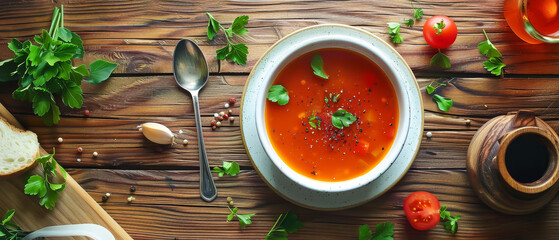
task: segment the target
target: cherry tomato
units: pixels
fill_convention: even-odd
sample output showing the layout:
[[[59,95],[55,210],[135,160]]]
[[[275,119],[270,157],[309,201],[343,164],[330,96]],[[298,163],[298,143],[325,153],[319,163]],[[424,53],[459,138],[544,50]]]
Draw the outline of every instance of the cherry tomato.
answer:
[[[453,44],[456,39],[457,35],[457,28],[454,22],[448,17],[438,15],[440,16],[434,16],[430,18],[425,22],[423,30],[423,35],[428,44],[434,48],[441,49],[447,48]],[[441,20],[445,26],[440,29],[436,27],[440,26]]]
[[[438,200],[433,194],[426,192],[422,191],[418,191],[411,194],[407,197],[404,203],[404,208],[405,214],[412,227],[418,230],[426,230],[430,229],[434,227],[439,223],[440,219],[440,212],[439,214],[440,205]]]

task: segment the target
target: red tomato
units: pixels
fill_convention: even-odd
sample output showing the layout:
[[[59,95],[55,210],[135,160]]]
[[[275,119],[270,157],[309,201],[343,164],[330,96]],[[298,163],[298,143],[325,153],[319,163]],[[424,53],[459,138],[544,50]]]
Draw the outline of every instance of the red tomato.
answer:
[[[438,15],[440,16],[434,16],[427,20],[424,25],[423,31],[423,35],[428,44],[434,48],[443,49],[447,48],[453,44],[456,39],[457,35],[457,28],[454,22],[448,17]],[[441,33],[437,34],[438,30],[437,27],[442,20],[445,26],[441,28]]]
[[[426,192],[422,191],[418,191],[411,194],[407,197],[404,203],[404,208],[405,214],[412,227],[418,230],[426,230],[430,229],[434,227],[439,223],[440,219],[440,212],[439,214],[440,205],[438,200],[433,194]]]

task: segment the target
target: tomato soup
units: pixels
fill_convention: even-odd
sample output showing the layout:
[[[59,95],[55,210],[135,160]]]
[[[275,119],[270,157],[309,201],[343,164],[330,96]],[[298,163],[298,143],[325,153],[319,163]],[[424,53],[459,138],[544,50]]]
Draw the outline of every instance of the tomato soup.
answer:
[[[371,170],[386,156],[394,141],[399,121],[399,109],[395,90],[387,76],[376,63],[359,53],[343,49],[329,48],[309,52],[293,60],[282,69],[272,85],[282,85],[288,91],[289,103],[282,105],[267,100],[265,107],[265,122],[268,136],[274,149],[282,160],[291,168],[300,174],[316,180],[331,182],[345,181],[363,175]],[[332,124],[334,113],[342,109],[356,118],[348,127],[338,128]],[[323,70],[329,76],[326,80],[314,74],[310,64],[316,54],[323,58]]]

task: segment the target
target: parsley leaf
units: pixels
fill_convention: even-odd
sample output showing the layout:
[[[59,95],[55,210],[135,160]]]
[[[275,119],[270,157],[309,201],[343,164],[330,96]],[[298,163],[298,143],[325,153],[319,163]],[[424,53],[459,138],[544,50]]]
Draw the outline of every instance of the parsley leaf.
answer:
[[[449,111],[450,107],[452,107],[453,103],[452,99],[446,98],[441,96],[437,94],[434,94],[432,98],[437,103],[438,107],[441,111],[445,111],[445,112]]]
[[[15,80],[19,79],[15,76],[11,75],[12,71],[13,73],[17,67],[17,65],[14,61],[14,59],[8,59],[1,62],[0,63],[0,82],[6,82]]]
[[[442,68],[450,68],[451,66],[449,58],[443,53],[442,53],[439,48],[439,52],[433,56],[430,62],[430,66],[434,66],[434,65],[438,66]]]
[[[333,113],[331,117],[332,123],[333,126],[340,129],[343,129],[343,127],[350,127],[348,126],[356,121],[356,117],[354,116],[350,113],[343,109],[338,109],[337,111]]]
[[[36,195],[39,199],[39,204],[49,210],[53,209],[58,199],[58,195],[65,187],[65,182],[67,175],[66,171],[61,166],[57,164],[53,157],[55,150],[53,147],[53,153],[42,156],[34,160],[40,163],[43,169],[43,176],[37,175],[30,176],[27,181],[27,183],[24,188],[25,194],[32,195]],[[63,183],[55,183],[51,182],[57,174],[55,169],[59,168],[62,175]]]
[[[318,76],[324,79],[328,79],[330,77],[324,72],[323,65],[323,60],[320,54],[315,54],[311,62],[311,68],[313,69],[313,73],[317,76]]]
[[[434,29],[436,30],[436,34],[439,35],[443,32],[442,31],[445,27],[446,26],[443,19],[441,19],[441,21],[437,23],[433,26],[433,30]]]
[[[97,84],[107,79],[118,65],[117,63],[113,63],[102,60],[96,60],[96,61],[90,64],[89,66],[90,72],[89,77],[84,80],[88,82],[90,83]]]
[[[408,26],[409,27],[413,27],[415,22],[414,21],[414,20],[410,18],[410,19],[407,20],[403,22],[403,24]]]
[[[225,29],[208,11],[206,13],[209,19],[207,30],[208,39],[213,40],[221,28],[224,31],[227,42],[226,46],[216,51],[218,61],[226,59],[234,62],[240,65],[246,65],[247,57],[248,53],[248,47],[242,43],[234,44],[229,40],[235,34],[240,35],[248,33],[248,31],[245,27],[248,23],[249,17],[245,15],[237,17],[229,28]]]
[[[314,114],[308,118],[308,122],[311,127],[316,129],[321,130],[321,124],[322,120],[321,118],[316,116]]]
[[[400,34],[400,24],[395,22],[390,22],[388,23],[387,23],[389,30],[389,35],[392,42],[396,44],[403,42],[403,38]]]
[[[288,91],[281,85],[274,85],[269,88],[269,91],[267,95],[267,99],[273,102],[277,102],[280,105],[285,105],[289,102],[289,98]]]
[[[239,214],[237,213],[238,209],[236,206],[234,209],[231,209],[228,205],[228,208],[231,212],[232,213],[228,215],[227,220],[228,222],[232,220],[234,218],[232,217],[237,217],[238,221],[242,228],[245,228],[247,224],[248,225],[252,223],[251,218],[251,217],[255,215],[254,213],[252,214]]]
[[[219,177],[223,177],[226,174],[231,176],[235,176],[239,174],[240,172],[240,167],[237,162],[231,162],[223,161],[223,167],[214,167],[212,170],[212,172],[217,172]]]
[[[287,240],[288,233],[293,233],[304,226],[302,222],[297,218],[299,217],[289,211],[284,214],[280,214],[274,225],[266,236],[265,240]]]
[[[414,17],[417,21],[418,20],[422,19],[424,12],[423,14],[423,9],[414,8]]]
[[[373,237],[368,225],[363,225],[359,227],[359,240],[393,240],[392,236],[395,232],[394,231],[394,224],[393,224],[389,222],[383,222],[385,223],[380,223],[376,225],[375,229],[375,233]]]
[[[444,225],[445,229],[453,233],[454,234],[457,232],[458,228],[458,223],[457,221],[461,218],[460,215],[456,215],[455,217],[451,217],[451,214],[447,211],[446,210],[446,206],[441,206],[440,211],[439,209],[441,219],[444,221]]]
[[[481,54],[484,55],[489,58],[500,58],[503,56],[502,55],[489,39],[485,30],[483,30],[484,34],[486,38],[486,41],[480,42],[478,45],[478,49]]]
[[[500,76],[502,73],[502,69],[506,66],[502,61],[500,58],[493,58],[493,57],[488,60],[483,62],[483,65],[485,69],[491,73],[497,76]]]
[[[15,214],[15,209],[11,209],[6,212],[0,226],[0,239],[11,240],[20,240],[24,238],[28,233],[24,231],[17,225],[12,221],[12,219]]]

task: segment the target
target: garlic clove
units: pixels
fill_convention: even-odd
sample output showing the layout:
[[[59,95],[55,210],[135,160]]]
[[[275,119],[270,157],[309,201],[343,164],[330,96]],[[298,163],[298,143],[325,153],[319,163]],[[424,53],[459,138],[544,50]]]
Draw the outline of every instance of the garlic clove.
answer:
[[[151,141],[158,144],[173,144],[174,142],[174,135],[171,131],[170,129],[163,125],[158,123],[148,122],[150,123],[145,123],[141,125],[142,132],[145,137]]]

